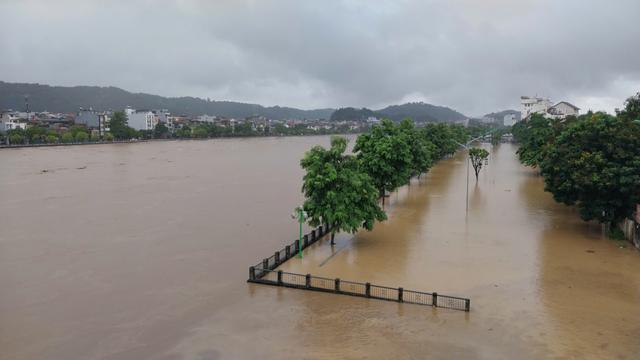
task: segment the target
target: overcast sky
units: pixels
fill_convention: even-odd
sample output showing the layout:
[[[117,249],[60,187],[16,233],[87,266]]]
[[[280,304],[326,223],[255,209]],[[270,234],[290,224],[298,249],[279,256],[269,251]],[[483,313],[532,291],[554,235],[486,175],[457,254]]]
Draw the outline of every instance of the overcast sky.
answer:
[[[349,106],[377,108],[407,101],[422,101],[451,107],[471,116],[519,106],[519,95],[545,95],[554,101],[567,100],[584,109],[611,111],[640,88],[640,0],[482,0],[350,1],[310,0],[275,1],[209,0],[142,1],[128,0],[0,0],[0,81],[33,82],[56,85],[112,85],[131,91],[171,96],[189,96],[308,108]]]

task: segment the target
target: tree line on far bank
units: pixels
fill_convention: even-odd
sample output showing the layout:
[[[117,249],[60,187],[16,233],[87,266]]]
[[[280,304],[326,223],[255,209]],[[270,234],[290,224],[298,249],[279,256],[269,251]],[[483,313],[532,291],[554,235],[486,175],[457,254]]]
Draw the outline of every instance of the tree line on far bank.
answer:
[[[305,172],[302,189],[305,199],[303,206],[310,226],[316,226],[325,224],[330,226],[332,245],[335,233],[343,231],[355,234],[361,227],[371,231],[376,221],[385,220],[384,199],[386,194],[410,182],[412,178],[427,172],[436,161],[455,152],[461,143],[465,143],[468,137],[468,130],[461,126],[442,124],[428,124],[423,127],[416,127],[412,119],[405,119],[398,124],[386,119],[373,127],[370,132],[359,135],[356,139],[352,154],[346,154],[347,138],[332,136],[330,148],[316,146],[304,154],[301,165]]]
[[[616,116],[601,112],[590,112],[586,114],[561,120],[548,119],[540,115],[534,115],[527,121],[520,122],[513,126],[512,133],[521,146],[517,152],[521,162],[526,165],[538,168],[545,181],[545,190],[551,193],[556,201],[569,205],[574,205],[578,208],[581,218],[586,221],[595,220],[610,226],[612,237],[619,238],[623,235],[616,225],[621,221],[632,216],[640,199],[640,92],[626,100],[624,110],[616,110]]]
[[[6,134],[0,134],[0,143],[5,143],[8,138],[10,144],[45,144],[91,142],[138,139],[165,139],[169,138],[186,139],[200,139],[224,137],[280,136],[324,135],[353,133],[366,131],[368,127],[362,127],[354,130],[347,125],[337,125],[330,129],[322,128],[310,128],[305,124],[297,124],[289,127],[282,124],[277,124],[272,127],[267,126],[262,129],[255,129],[250,122],[239,123],[234,126],[223,126],[211,123],[202,123],[194,125],[183,125],[172,134],[169,129],[164,123],[160,123],[152,130],[137,130],[129,126],[126,114],[122,111],[114,112],[109,124],[109,131],[100,136],[96,131],[92,131],[84,125],[75,125],[65,130],[56,130],[36,125],[23,129],[8,130]]]

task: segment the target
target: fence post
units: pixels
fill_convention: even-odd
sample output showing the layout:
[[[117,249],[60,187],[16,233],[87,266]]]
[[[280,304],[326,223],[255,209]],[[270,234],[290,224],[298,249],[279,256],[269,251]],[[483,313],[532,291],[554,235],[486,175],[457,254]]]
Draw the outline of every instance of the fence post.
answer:
[[[266,258],[264,259],[263,260],[263,270],[269,270],[268,265],[268,259]]]
[[[465,311],[468,312],[470,311],[470,299],[465,299]]]
[[[308,236],[306,233],[303,238],[304,248],[305,248],[309,245],[308,242]]]
[[[291,254],[290,247],[290,245],[286,245],[285,250],[285,255],[286,259],[289,259]]]
[[[277,251],[274,253],[275,263],[276,267],[280,262],[280,258],[279,254],[280,255],[279,251]]]
[[[398,289],[398,302],[403,302],[403,289],[404,288],[400,287]]]
[[[319,227],[318,225],[318,235],[320,238],[323,234],[323,228],[321,224]]]
[[[281,270],[280,269],[277,273],[277,282],[279,286],[282,286],[283,284],[282,277],[283,271]]]
[[[311,276],[310,274],[306,274],[305,280],[305,284],[306,288],[310,288],[311,286]]]
[[[368,281],[365,285],[365,295],[368,299],[370,296],[370,291],[371,285]]]
[[[437,292],[434,292],[432,295],[432,306],[436,307],[438,306],[437,303],[437,298],[438,296]]]
[[[300,245],[298,240],[297,239],[294,243],[294,254],[299,252],[300,248],[299,250],[299,245]]]
[[[249,269],[249,280],[254,280],[256,279],[255,272],[255,267],[251,266]]]
[[[316,233],[315,229],[310,232],[311,237],[311,241],[314,242],[316,241]]]
[[[335,292],[339,293],[340,291],[340,280],[341,279],[337,278],[335,280]]]

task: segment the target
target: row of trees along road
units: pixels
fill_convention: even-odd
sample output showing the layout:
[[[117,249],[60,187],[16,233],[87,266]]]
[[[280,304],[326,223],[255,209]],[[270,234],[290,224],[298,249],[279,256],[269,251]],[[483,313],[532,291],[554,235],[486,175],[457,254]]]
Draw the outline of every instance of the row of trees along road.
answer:
[[[612,225],[612,237],[621,237],[620,232],[615,225],[625,218],[631,217],[640,198],[640,107],[640,92],[626,100],[624,109],[616,112],[616,116],[600,112],[592,112],[576,117],[570,117],[564,120],[552,120],[539,115],[533,115],[530,120],[516,124],[512,130],[514,137],[521,144],[518,153],[521,163],[538,168],[545,181],[545,190],[551,192],[556,201],[569,205],[575,205],[579,210],[581,218],[587,221],[595,219],[602,223]]]
[[[411,119],[405,119],[398,125],[387,119],[373,127],[369,133],[358,135],[352,154],[346,154],[347,139],[343,137],[332,137],[329,150],[317,145],[308,151],[300,163],[305,172],[302,190],[305,196],[304,208],[311,226],[326,224],[331,226],[331,244],[334,244],[335,233],[343,231],[353,233],[362,228],[372,230],[375,222],[385,220],[384,203],[385,194],[409,183],[412,177],[425,173],[438,160],[455,152],[458,148],[458,143],[464,143],[468,136],[464,127],[444,124],[431,124],[418,128]]]

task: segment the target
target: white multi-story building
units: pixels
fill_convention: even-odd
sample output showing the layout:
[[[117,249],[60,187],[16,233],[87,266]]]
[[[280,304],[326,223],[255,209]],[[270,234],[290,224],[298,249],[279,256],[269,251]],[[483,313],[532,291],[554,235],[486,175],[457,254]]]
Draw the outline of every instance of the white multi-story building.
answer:
[[[525,120],[533,114],[540,114],[550,118],[562,119],[572,115],[577,116],[580,109],[574,105],[565,101],[561,101],[553,106],[551,102],[548,98],[537,97],[521,96],[521,119]]]
[[[153,130],[157,124],[158,120],[154,112],[147,110],[135,110],[128,107],[125,110],[128,120],[128,125],[133,128],[137,130]]]
[[[0,112],[0,131],[5,132],[10,130],[21,129],[27,129],[27,122],[22,120],[25,118],[19,115],[21,114],[13,111],[7,111],[3,112]]]

